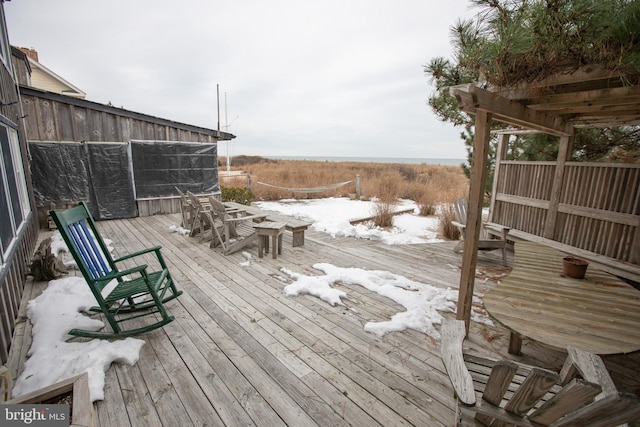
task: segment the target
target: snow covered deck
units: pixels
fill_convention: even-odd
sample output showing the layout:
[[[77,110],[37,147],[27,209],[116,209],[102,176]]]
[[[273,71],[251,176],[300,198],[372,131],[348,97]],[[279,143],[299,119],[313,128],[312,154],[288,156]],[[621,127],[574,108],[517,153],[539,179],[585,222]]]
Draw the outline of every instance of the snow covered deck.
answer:
[[[389,299],[358,285],[340,284],[333,287],[347,293],[342,305],[331,305],[310,295],[285,296],[283,288],[293,281],[286,271],[312,276],[324,274],[312,266],[317,263],[385,271],[444,289],[458,287],[461,255],[453,253],[454,242],[407,245],[390,245],[352,238],[335,238],[309,229],[303,247],[291,247],[291,234],[286,232],[283,253],[277,259],[257,257],[257,244],[247,248],[253,256],[249,263],[241,252],[226,256],[203,241],[167,231],[179,222],[179,215],[162,215],[97,223],[103,236],[113,240],[114,255],[160,244],[171,271],[183,295],[167,305],[176,320],[165,327],[139,337],[146,341],[136,365],[115,364],[106,372],[105,399],[94,404],[97,426],[149,425],[304,426],[398,426],[402,425],[449,426],[453,421],[454,395],[439,357],[439,340],[411,329],[379,336],[364,330],[369,321],[386,321],[405,308]],[[473,323],[466,345],[477,353],[508,358],[558,369],[566,355],[525,339],[522,357],[507,355],[509,333],[502,328]],[[640,354],[608,357],[604,358],[620,390],[637,392],[640,385]],[[502,266],[501,252],[479,254],[475,292],[483,293],[510,270]],[[29,322],[22,322],[12,352],[11,369],[19,370],[29,346]],[[25,294],[32,299],[47,283],[35,283]]]

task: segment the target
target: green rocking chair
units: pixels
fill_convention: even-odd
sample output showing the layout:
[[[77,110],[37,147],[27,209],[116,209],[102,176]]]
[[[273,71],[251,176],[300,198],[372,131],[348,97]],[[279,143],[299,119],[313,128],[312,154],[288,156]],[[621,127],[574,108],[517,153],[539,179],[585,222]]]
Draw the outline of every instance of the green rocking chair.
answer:
[[[177,290],[158,246],[142,250],[113,260],[85,204],[81,202],[79,206],[61,212],[49,211],[51,216],[98,303],[97,307],[92,307],[90,311],[103,313],[113,332],[72,329],[69,334],[75,336],[94,338],[119,338],[141,334],[163,326],[174,320],[165,309],[164,303],[177,297],[183,292]],[[155,252],[154,265],[158,263],[157,271],[149,271],[148,264],[142,264],[120,270],[116,265],[122,262],[132,263],[134,258]],[[144,317],[153,319],[153,323],[140,326],[144,321],[134,322],[133,327],[127,328],[124,323]],[[118,281],[115,287],[105,287],[114,280]]]

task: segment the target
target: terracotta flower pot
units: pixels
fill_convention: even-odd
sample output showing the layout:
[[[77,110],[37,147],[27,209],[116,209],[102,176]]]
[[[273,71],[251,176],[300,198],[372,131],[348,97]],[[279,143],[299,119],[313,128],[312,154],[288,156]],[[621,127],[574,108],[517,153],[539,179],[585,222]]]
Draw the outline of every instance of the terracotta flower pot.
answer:
[[[569,256],[563,258],[563,275],[569,277],[577,279],[583,279],[584,277],[589,263],[586,260],[574,257]]]

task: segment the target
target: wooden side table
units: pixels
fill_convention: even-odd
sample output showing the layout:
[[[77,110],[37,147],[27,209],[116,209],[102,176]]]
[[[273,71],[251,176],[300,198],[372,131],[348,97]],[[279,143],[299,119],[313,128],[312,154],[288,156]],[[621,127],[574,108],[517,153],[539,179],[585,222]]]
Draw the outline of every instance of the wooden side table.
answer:
[[[254,228],[258,236],[258,252],[259,258],[263,258],[263,253],[269,253],[269,237],[271,237],[272,245],[272,258],[276,259],[278,254],[282,254],[282,237],[287,224],[280,222],[263,221],[263,222],[254,224]]]

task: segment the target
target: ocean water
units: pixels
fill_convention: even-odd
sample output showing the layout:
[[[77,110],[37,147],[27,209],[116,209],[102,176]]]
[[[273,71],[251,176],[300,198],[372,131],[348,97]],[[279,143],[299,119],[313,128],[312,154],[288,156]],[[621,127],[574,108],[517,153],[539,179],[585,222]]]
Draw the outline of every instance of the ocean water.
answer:
[[[465,159],[427,158],[378,157],[350,157],[328,156],[262,156],[271,159],[292,160],[325,161],[330,162],[352,162],[375,163],[383,163],[428,164],[438,165],[457,166],[468,161]]]

